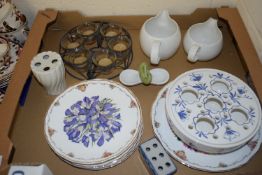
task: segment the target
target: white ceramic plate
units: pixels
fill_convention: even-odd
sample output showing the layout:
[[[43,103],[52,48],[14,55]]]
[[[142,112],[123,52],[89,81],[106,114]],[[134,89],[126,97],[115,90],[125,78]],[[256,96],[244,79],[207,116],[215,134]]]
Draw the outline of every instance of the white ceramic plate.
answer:
[[[62,160],[71,165],[76,167],[81,168],[93,170],[99,170],[113,167],[121,163],[131,156],[132,154],[137,148],[140,143],[141,138],[143,131],[143,125],[139,125],[141,126],[137,129],[139,130],[137,137],[134,142],[130,144],[132,146],[128,146],[128,149],[127,149],[121,154],[109,160],[106,160],[102,162],[90,164],[82,163],[71,162],[62,157],[57,153],[55,152]]]
[[[118,156],[125,152],[137,138],[140,131],[139,129],[142,124],[142,117],[140,105],[133,93],[116,82],[105,80],[97,80],[85,81],[67,89],[66,91],[56,98],[48,110],[45,121],[45,135],[49,145],[55,152],[68,161],[80,164],[89,164],[102,163]]]
[[[166,94],[170,83],[162,88],[153,104],[151,112],[152,124],[155,134],[169,154],[178,161],[183,164],[189,167],[205,171],[214,172],[219,172],[228,171],[241,166],[248,162],[255,154],[259,149],[262,140],[261,131],[256,133],[256,135],[249,142],[239,149],[235,151],[229,153],[223,154],[209,154],[198,151],[188,146],[181,141],[172,131],[169,126],[168,122],[166,118],[165,103]]]
[[[261,107],[258,99],[255,94],[249,86],[237,77],[224,71],[213,69],[194,69],[178,76],[171,84],[167,94],[166,102],[167,118],[170,122],[171,129],[186,143],[199,150],[210,153],[225,153],[235,150],[244,144],[254,136],[260,128],[261,122]]]
[[[97,163],[92,165],[84,164],[78,164],[73,162],[69,162],[68,160],[62,158],[64,161],[72,165],[73,166],[80,168],[88,169],[93,170],[99,170],[113,167],[123,162],[133,154],[137,148],[140,143],[140,139],[142,135],[143,128],[141,128],[140,134],[139,134],[136,142],[132,144],[132,146],[122,154],[115,158],[111,160],[106,161],[102,163]]]

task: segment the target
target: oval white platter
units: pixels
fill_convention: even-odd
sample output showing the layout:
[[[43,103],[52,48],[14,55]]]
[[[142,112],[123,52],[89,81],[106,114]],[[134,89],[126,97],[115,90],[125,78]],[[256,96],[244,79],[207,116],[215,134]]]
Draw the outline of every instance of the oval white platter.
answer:
[[[204,153],[192,148],[185,144],[174,134],[169,125],[166,117],[165,102],[167,93],[170,83],[169,83],[159,92],[153,104],[151,112],[151,116],[153,129],[155,134],[171,157],[175,158],[179,162],[191,168],[198,169],[203,171],[214,172],[219,172],[228,171],[239,167],[247,163],[255,154],[259,150],[262,138],[261,128],[256,134],[249,142],[239,149],[229,153],[221,154],[210,154]]]
[[[252,138],[260,128],[261,122],[261,107],[258,99],[250,87],[240,79],[233,75],[223,71],[215,69],[193,69],[195,70],[188,71],[180,75],[172,82],[167,92],[166,104],[167,118],[170,122],[171,129],[187,144],[202,151],[210,153],[224,153],[229,152],[238,148]]]
[[[46,115],[45,124],[45,136],[50,147],[62,158],[77,164],[91,164],[102,163],[117,157],[126,151],[138,138],[138,134],[142,131],[138,129],[143,123],[141,109],[139,102],[133,93],[118,83],[112,81],[95,79],[93,80],[83,82],[69,88],[63,93],[57,97],[51,105]]]

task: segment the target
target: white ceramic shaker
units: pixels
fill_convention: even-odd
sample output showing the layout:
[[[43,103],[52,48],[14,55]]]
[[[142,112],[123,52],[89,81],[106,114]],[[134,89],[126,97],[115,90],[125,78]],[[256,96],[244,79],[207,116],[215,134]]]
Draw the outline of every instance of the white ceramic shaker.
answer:
[[[63,92],[66,88],[65,73],[65,69],[62,58],[61,57],[58,53],[50,51],[46,51],[48,52],[44,52],[40,53],[33,58],[31,62],[31,69],[33,73],[36,78],[46,89],[49,95],[58,95]]]

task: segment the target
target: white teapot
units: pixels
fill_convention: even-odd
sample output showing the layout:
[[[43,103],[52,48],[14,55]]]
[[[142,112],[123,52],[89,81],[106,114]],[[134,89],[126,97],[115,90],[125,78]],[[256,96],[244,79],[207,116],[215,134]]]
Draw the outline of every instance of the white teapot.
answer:
[[[223,36],[217,25],[217,20],[212,18],[209,18],[208,20],[202,23],[198,23],[191,26],[187,31],[184,38],[183,42],[184,48],[187,53],[188,54],[187,59],[192,62],[196,62],[197,60],[202,61],[206,61],[211,59],[217,56],[220,52],[222,48],[223,44]]]
[[[181,35],[179,27],[177,23],[170,17],[168,11],[166,10],[162,10],[158,15],[147,20],[143,25],[140,32],[140,43],[141,47],[145,54],[149,57],[152,64],[158,64],[160,60],[162,60],[170,58],[176,51],[180,43],[181,37]]]

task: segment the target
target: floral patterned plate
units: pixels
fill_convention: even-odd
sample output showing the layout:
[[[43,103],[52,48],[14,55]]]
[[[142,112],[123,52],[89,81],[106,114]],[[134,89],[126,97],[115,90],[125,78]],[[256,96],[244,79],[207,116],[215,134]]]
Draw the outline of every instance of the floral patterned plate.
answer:
[[[143,125],[140,125],[140,126],[138,129],[139,132],[136,139],[135,140],[127,150],[118,156],[109,160],[105,161],[101,163],[90,164],[80,163],[71,162],[61,157],[60,158],[69,164],[76,167],[81,168],[93,170],[99,170],[113,167],[121,163],[127,159],[128,157],[132,155],[140,143],[141,138],[143,133]],[[58,156],[59,156],[59,154],[55,152]]]
[[[117,157],[117,158],[103,162],[104,163],[98,163],[90,165],[86,164],[78,164],[73,162],[69,162],[69,161],[64,159],[64,161],[76,167],[81,168],[93,170],[99,170],[113,167],[121,163],[126,160],[129,156],[131,156],[139,145],[140,143],[140,139],[142,135],[143,127],[143,125],[140,129],[140,134],[139,134],[136,142],[132,144],[132,146],[122,154]]]
[[[187,144],[199,150],[210,153],[223,153],[230,152],[237,149],[243,145],[255,135],[259,129],[261,124],[261,107],[258,99],[255,94],[249,86],[237,77],[229,73],[215,69],[194,69],[178,76],[171,84],[167,92],[166,104],[167,118],[170,122],[171,129]]]
[[[174,134],[169,125],[166,117],[165,102],[167,91],[170,85],[170,83],[159,92],[157,97],[153,104],[151,112],[152,124],[155,134],[158,138],[164,147],[171,156],[181,163],[191,168],[212,172],[219,172],[228,171],[239,167],[243,165],[249,161],[255,154],[259,150],[262,139],[262,129],[246,144],[241,148],[229,153],[221,154],[210,154],[204,153],[192,148],[185,144]]]
[[[78,84],[68,89],[54,100],[47,113],[45,121],[45,135],[49,145],[56,153],[64,159],[77,164],[83,164],[90,165],[102,163],[118,157],[131,147],[139,139],[138,135],[141,133],[142,117],[140,105],[133,93],[116,82],[105,80],[97,80],[86,81]]]

